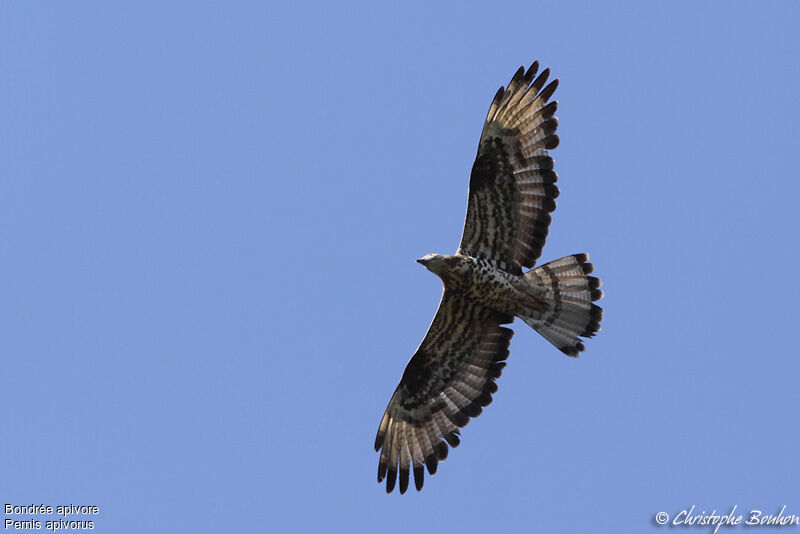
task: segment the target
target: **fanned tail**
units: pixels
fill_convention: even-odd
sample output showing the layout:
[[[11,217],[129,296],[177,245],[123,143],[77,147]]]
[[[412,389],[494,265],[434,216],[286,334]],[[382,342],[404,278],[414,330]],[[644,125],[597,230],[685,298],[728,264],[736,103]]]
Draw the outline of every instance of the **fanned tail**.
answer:
[[[579,337],[592,337],[599,330],[602,317],[602,308],[592,303],[602,298],[603,294],[599,289],[601,283],[599,279],[593,276],[588,276],[593,270],[593,265],[588,262],[589,254],[577,254],[562,258],[540,266],[524,274],[523,278],[533,284],[540,297],[547,305],[545,311],[533,310],[520,317],[560,350],[570,356],[576,357],[586,348]]]

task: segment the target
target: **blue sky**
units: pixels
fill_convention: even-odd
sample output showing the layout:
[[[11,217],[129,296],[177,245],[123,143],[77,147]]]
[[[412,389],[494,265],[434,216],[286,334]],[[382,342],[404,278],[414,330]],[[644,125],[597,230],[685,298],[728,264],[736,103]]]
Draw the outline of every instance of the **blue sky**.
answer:
[[[546,3],[522,2],[379,6],[365,3],[14,3],[0,6],[0,163],[2,420],[0,495],[6,504],[98,504],[97,532],[421,531],[661,532],[652,519],[658,511],[756,509],[800,514],[798,299],[799,91],[797,3]],[[518,320],[509,362],[491,406],[463,430],[463,440],[419,493],[386,495],[376,481],[375,431],[389,397],[434,314],[441,282],[413,260],[431,252],[454,252],[462,229],[468,178],[485,112],[498,87],[536,58],[557,75],[561,146],[554,151],[561,193],[543,260],[588,251],[605,286],[603,330],[577,361],[567,358]]]

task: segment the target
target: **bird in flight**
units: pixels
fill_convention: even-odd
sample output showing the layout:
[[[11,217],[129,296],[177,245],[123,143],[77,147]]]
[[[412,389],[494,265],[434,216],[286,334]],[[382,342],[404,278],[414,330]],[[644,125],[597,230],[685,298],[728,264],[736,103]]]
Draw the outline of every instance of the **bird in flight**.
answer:
[[[593,268],[586,254],[575,254],[532,268],[542,252],[559,191],[553,161],[548,152],[558,145],[556,110],[557,101],[548,102],[558,85],[558,78],[546,85],[549,68],[537,75],[538,61],[527,70],[520,66],[506,88],[500,87],[491,104],[480,139],[477,155],[471,172],[465,225],[459,248],[454,255],[429,254],[417,261],[441,278],[444,288],[438,310],[421,344],[411,358],[381,420],[374,447],[379,452],[378,482],[386,481],[386,491],[391,494],[399,477],[399,492],[407,491],[411,469],[417,491],[423,486],[425,468],[432,476],[450,449],[460,443],[460,429],[490,403],[509,352],[508,348],[513,331],[503,326],[519,317],[564,353],[575,358],[585,347],[579,337],[590,337],[600,330],[603,309],[592,303],[602,297],[599,279],[589,275]]]

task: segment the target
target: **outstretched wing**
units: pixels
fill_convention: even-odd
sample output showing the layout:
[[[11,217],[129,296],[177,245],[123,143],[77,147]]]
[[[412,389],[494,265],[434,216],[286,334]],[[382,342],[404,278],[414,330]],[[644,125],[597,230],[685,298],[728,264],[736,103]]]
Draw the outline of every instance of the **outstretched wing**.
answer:
[[[546,103],[558,85],[557,78],[544,88],[549,74],[548,68],[535,78],[539,64],[535,61],[526,73],[521,66],[505,90],[501,87],[491,104],[481,137],[477,156],[471,171],[468,206],[464,230],[458,253],[492,261],[500,268],[515,273],[521,273],[521,267],[533,267],[544,245],[559,189],[555,184],[557,176],[553,169],[553,161],[547,151],[558,146],[556,110],[557,102]]]
[[[400,492],[405,493],[409,482],[409,468],[413,469],[416,489],[421,490],[424,477],[423,463],[430,474],[435,474],[439,460],[444,460],[448,453],[448,445],[455,448],[459,443],[459,428],[465,426],[471,417],[476,417],[492,400],[491,396],[497,389],[494,379],[499,377],[508,355],[508,346],[514,331],[499,325],[511,322],[514,318],[488,309],[449,290],[445,290],[436,315],[423,341],[409,362],[381,421],[374,448],[381,451],[378,474],[379,483],[386,477],[387,494],[394,489],[399,470]]]

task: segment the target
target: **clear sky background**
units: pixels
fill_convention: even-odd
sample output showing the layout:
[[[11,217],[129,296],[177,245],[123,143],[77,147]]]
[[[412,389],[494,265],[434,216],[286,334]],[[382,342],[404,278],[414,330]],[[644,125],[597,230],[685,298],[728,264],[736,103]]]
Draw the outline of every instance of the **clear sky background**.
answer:
[[[800,514],[798,321],[800,317],[798,218],[800,151],[800,3],[547,3],[524,2],[376,6],[372,3],[3,2],[0,8],[0,330],[1,374],[0,498],[5,504],[98,504],[95,532],[621,532],[666,531],[652,521],[657,512],[755,510]],[[462,441],[421,491],[387,496],[376,480],[375,432],[389,397],[431,320],[440,296],[440,280],[413,261],[429,252],[454,252],[461,235],[469,174],[486,110],[498,87],[536,58],[559,78],[560,147],[554,151],[561,193],[543,260],[589,251],[606,291],[604,328],[578,360],[568,359],[520,321],[494,403],[464,429]]]

